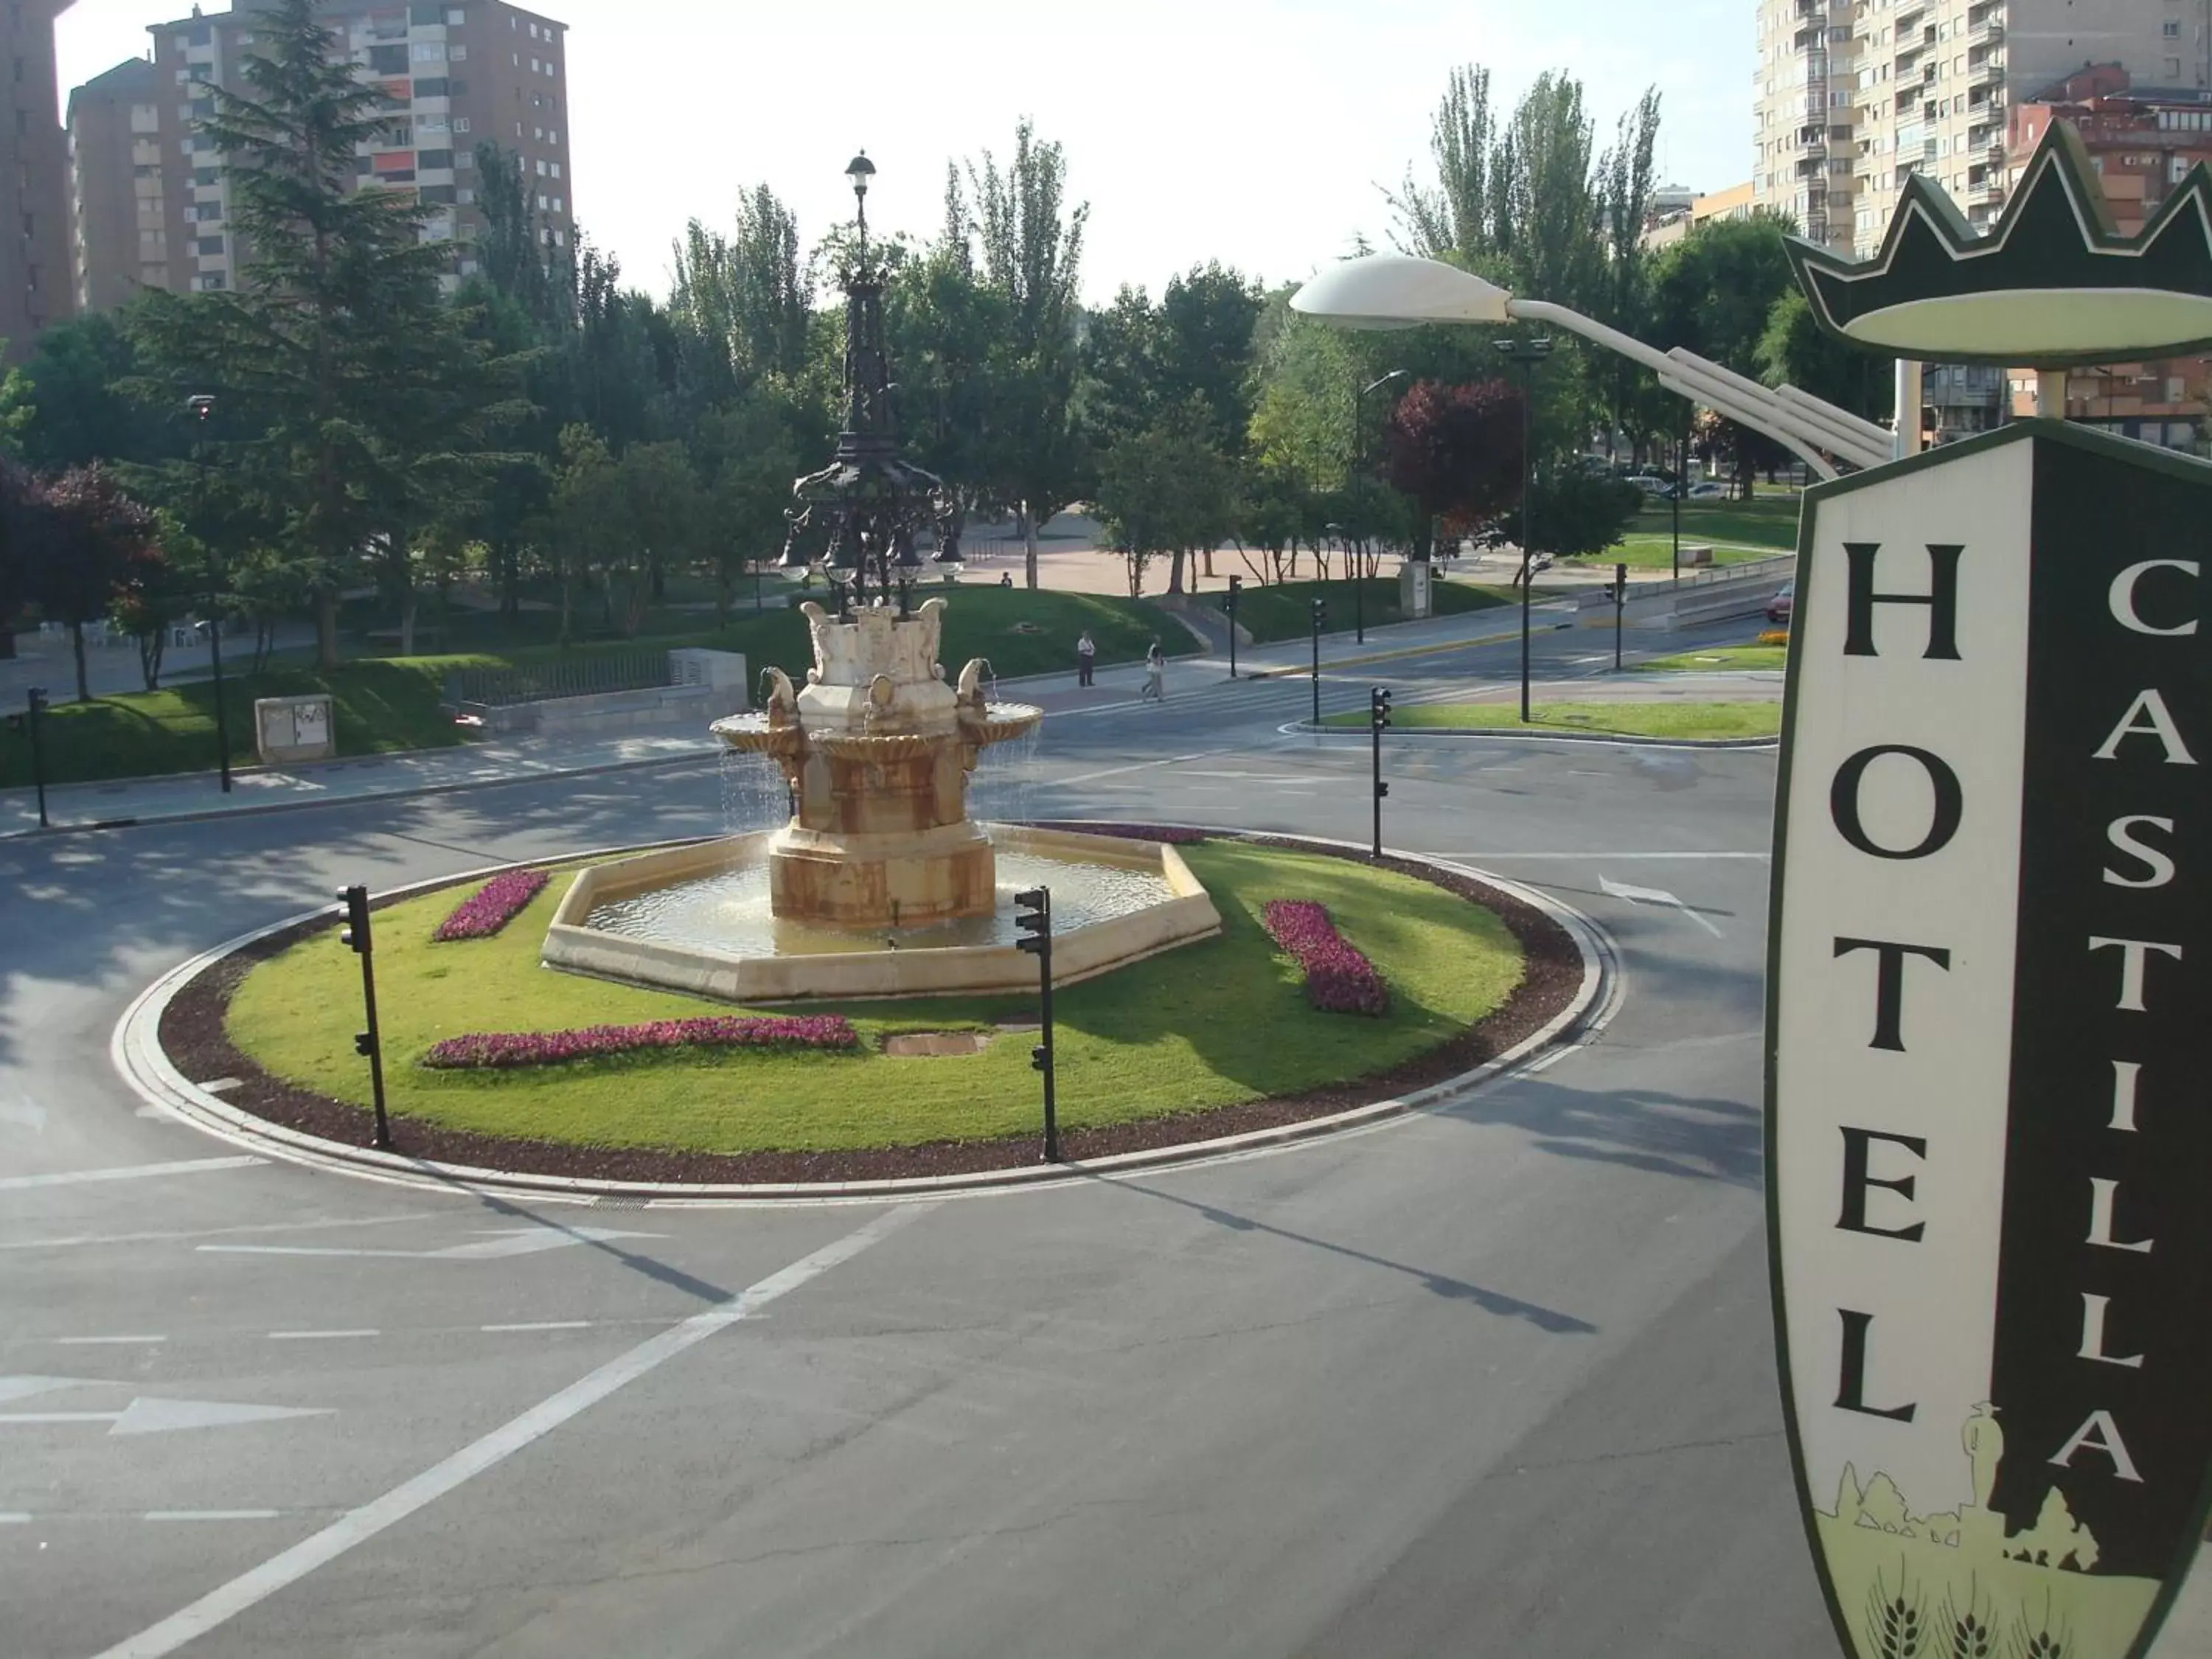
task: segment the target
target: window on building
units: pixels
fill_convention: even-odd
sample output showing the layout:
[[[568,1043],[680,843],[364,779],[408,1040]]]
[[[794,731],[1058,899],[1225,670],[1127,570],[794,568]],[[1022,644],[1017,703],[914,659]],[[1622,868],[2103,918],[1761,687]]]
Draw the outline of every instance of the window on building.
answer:
[[[437,115],[423,115],[416,118],[415,127],[417,136],[446,136],[450,131],[450,122],[447,117]]]
[[[469,82],[465,79],[456,77],[450,82],[451,95],[457,98],[465,96],[469,89]]]
[[[548,197],[543,193],[538,193],[536,198],[536,205],[538,210],[542,212],[549,210],[549,203]]]
[[[552,198],[551,210],[556,214],[565,212],[564,198],[559,196]]]
[[[356,156],[356,176],[367,176],[372,172],[371,158],[365,155]]]
[[[542,127],[533,127],[532,131],[533,138],[537,141],[543,142],[545,137],[544,131]]]
[[[411,25],[422,27],[441,27],[444,21],[444,8],[440,3],[412,4],[409,9],[409,20]]]
[[[530,72],[533,74],[538,73],[540,70],[540,61],[534,57],[530,59]]]
[[[368,53],[368,65],[372,74],[382,76],[405,75],[409,67],[409,53],[405,46],[376,46],[369,48]]]
[[[548,165],[546,161],[541,157],[535,161],[535,170],[537,176],[543,178],[547,176]]]
[[[211,26],[204,22],[195,25],[185,31],[181,39],[186,45],[196,46],[210,45],[212,38]]]
[[[511,53],[511,59],[513,65],[519,68],[520,64],[520,57],[519,53]]]
[[[436,205],[454,204],[457,199],[456,186],[449,185],[424,185],[419,192],[422,202],[426,204]]]
[[[539,31],[538,25],[533,21],[528,25],[527,31],[529,37],[534,40],[539,39]]]
[[[464,8],[448,8],[446,14],[446,22],[450,27],[460,27],[465,24],[465,15]]]
[[[562,176],[562,167],[558,161],[549,163],[550,176],[556,179]]]
[[[471,187],[457,187],[455,200],[459,205],[471,205],[475,200],[475,191]]]
[[[455,43],[450,46],[447,55],[450,59],[456,62],[465,61],[467,55],[467,49],[465,45]]]
[[[553,60],[548,58],[544,64],[544,73],[550,77],[556,76],[556,67]]]
[[[560,143],[559,135],[557,130],[549,131],[548,142],[556,146]]]
[[[446,61],[447,49],[443,41],[415,41],[410,50],[410,58],[415,63],[433,64]]]
[[[2162,59],[2162,69],[2164,76],[2169,81],[2177,81],[2180,74],[2180,59],[2177,57],[2169,57]]]
[[[2166,38],[2173,39],[2178,38],[2179,33],[2179,23],[2178,19],[2166,19],[2162,23],[2162,33]]]
[[[465,134],[471,131],[471,125],[470,118],[457,116],[453,118],[452,129],[456,134]]]
[[[210,255],[222,255],[225,250],[225,238],[220,234],[199,237],[196,240],[196,249],[198,253]]]
[[[417,166],[425,171],[453,168],[455,153],[449,149],[425,149],[417,153]]]
[[[220,170],[214,167],[201,167],[194,169],[193,182],[196,187],[215,186],[220,183]]]
[[[228,286],[226,274],[219,270],[201,274],[196,280],[200,291],[216,291],[223,289]]]

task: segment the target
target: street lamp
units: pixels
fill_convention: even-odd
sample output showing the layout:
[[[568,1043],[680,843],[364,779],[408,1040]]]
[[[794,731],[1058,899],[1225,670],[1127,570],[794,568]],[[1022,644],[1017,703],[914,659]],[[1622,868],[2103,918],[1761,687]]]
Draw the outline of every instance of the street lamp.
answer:
[[[1406,377],[1408,371],[1400,368],[1389,371],[1362,387],[1356,396],[1352,410],[1353,437],[1352,476],[1356,478],[1365,468],[1364,423],[1361,418],[1365,398],[1378,389]],[[1353,562],[1356,635],[1357,642],[1364,644],[1364,598],[1360,586],[1364,573],[1359,568],[1357,549],[1351,553]]]
[[[186,408],[195,420],[197,433],[193,447],[199,487],[198,492],[202,520],[201,540],[206,553],[209,617],[196,626],[206,636],[210,648],[216,726],[218,743],[220,787],[222,793],[232,793],[233,786],[228,746],[224,678],[221,653],[219,611],[222,575],[219,554],[213,539],[206,534],[208,464],[205,449],[207,425],[214,412],[216,400],[211,394],[193,394],[186,398]]]
[[[1585,337],[1655,371],[1662,387],[1776,439],[1825,479],[1836,477],[1838,461],[1861,469],[1879,466],[1892,459],[1893,436],[1888,431],[1791,386],[1770,388],[1679,347],[1665,353],[1556,303],[1515,297],[1492,283],[1442,262],[1400,254],[1375,254],[1340,262],[1304,285],[1290,301],[1292,310],[1352,329],[1393,330],[1432,324],[1546,324]]]
[[[1530,722],[1531,592],[1533,583],[1532,521],[1534,477],[1534,394],[1535,366],[1550,356],[1553,343],[1548,337],[1504,337],[1493,343],[1500,356],[1522,368],[1523,415],[1523,453],[1522,506],[1520,718],[1522,724]]]

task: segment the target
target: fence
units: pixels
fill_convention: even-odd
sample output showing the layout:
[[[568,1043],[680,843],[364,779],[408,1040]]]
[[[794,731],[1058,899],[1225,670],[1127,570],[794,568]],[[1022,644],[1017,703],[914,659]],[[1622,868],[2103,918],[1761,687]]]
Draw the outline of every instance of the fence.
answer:
[[[523,703],[671,686],[675,683],[669,653],[665,650],[608,653],[532,666],[453,670],[445,680],[445,701],[451,705],[502,708]]]

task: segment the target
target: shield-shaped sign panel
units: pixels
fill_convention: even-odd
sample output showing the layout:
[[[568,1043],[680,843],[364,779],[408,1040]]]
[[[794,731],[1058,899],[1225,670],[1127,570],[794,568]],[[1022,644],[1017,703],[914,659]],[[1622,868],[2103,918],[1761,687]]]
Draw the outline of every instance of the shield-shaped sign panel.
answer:
[[[1778,815],[1768,1007],[1769,1205],[1784,1391],[1806,1522],[1839,1633],[1855,1655],[2120,1659],[2146,1652],[2212,1510],[2212,465],[2054,422],[2032,422],[1812,490],[1803,513]]]

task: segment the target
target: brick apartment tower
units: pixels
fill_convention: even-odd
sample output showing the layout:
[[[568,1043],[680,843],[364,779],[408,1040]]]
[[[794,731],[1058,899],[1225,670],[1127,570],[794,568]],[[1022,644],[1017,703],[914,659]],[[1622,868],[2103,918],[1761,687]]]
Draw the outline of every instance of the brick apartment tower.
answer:
[[[520,157],[539,236],[550,249],[572,246],[574,216],[568,130],[565,25],[496,0],[460,0],[452,4],[326,3],[316,9],[343,52],[381,90],[390,126],[376,143],[362,145],[356,161],[362,186],[411,190],[434,210],[424,235],[455,245],[448,289],[476,269],[464,245],[482,230],[473,148],[488,141]],[[86,164],[87,143],[79,136],[76,197],[81,216],[91,221],[99,202],[125,194],[137,203],[134,246],[88,237],[77,285],[100,307],[118,303],[143,283],[180,292],[210,291],[236,285],[242,263],[218,155],[199,126],[215,111],[210,86],[246,90],[240,64],[254,50],[258,8],[251,5],[152,26],[150,133],[133,130],[130,160],[106,148],[104,177]]]
[[[64,152],[56,100],[53,22],[69,0],[0,0],[0,28],[4,28],[6,66],[4,113],[0,113],[0,337],[7,341],[5,362],[18,362],[28,355],[36,331],[71,314]]]
[[[140,288],[168,286],[167,250],[161,232],[162,216],[155,70],[146,59],[124,62],[71,92],[69,102],[67,138],[74,305],[79,315],[111,309],[126,302]]]

